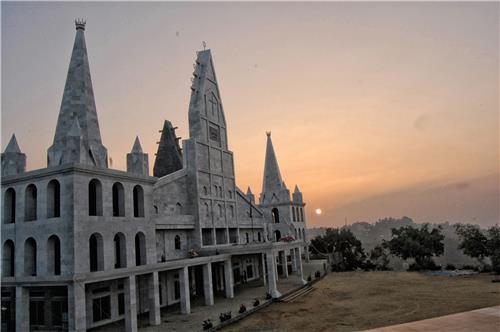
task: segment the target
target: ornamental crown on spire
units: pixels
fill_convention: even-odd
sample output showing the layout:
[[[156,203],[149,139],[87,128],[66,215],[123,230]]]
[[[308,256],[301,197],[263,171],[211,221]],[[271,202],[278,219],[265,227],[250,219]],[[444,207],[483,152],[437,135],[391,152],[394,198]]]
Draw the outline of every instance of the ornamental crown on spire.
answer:
[[[75,22],[76,30],[85,30],[86,21],[82,19],[75,19]]]

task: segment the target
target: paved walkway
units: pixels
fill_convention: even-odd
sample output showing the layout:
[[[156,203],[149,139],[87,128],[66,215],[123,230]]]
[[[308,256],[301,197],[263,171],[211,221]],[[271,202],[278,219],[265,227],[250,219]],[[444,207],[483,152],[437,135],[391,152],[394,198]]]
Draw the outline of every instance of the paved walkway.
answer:
[[[433,318],[419,321],[402,324],[363,331],[366,332],[426,332],[430,331],[451,332],[491,332],[500,331],[500,306],[495,306],[466,312]]]

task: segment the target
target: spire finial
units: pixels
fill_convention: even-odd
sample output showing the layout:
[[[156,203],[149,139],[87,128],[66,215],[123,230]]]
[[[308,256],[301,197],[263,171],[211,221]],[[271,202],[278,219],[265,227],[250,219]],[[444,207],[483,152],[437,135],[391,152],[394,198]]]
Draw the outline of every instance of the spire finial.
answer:
[[[203,49],[204,50],[206,50],[206,41],[202,41]]]
[[[270,137],[271,135],[271,131],[267,131],[266,133],[267,137]]]
[[[85,29],[86,21],[82,19],[75,19],[75,22],[76,30],[82,30],[84,31]]]

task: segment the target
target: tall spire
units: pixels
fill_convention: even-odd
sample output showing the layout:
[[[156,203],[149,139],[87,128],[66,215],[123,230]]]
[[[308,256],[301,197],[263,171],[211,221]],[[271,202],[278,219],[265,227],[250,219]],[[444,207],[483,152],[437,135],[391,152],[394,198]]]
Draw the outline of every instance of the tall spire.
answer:
[[[77,162],[102,167],[107,167],[107,149],[102,145],[91,78],[84,33],[85,29],[85,21],[81,20],[75,20],[76,34],[67,76],[53,144],[48,151],[48,167],[73,162]],[[78,161],[63,155],[67,150],[65,146],[66,137],[70,132],[74,117],[76,117],[81,131],[82,143],[84,147],[84,155],[80,157]]]
[[[153,175],[156,177],[161,177],[174,172],[183,168],[183,163],[181,149],[179,146],[179,138],[176,137],[175,129],[169,120],[165,120],[160,139],[153,169]]]
[[[286,188],[282,179],[277,160],[273,146],[271,138],[271,132],[267,132],[267,141],[265,162],[263,182],[262,193],[269,193],[273,192],[276,193],[281,190]]]
[[[1,154],[1,172],[2,176],[14,175],[25,172],[26,166],[26,154],[22,153],[17,142],[15,135],[13,134],[10,140],[5,149],[4,153]]]

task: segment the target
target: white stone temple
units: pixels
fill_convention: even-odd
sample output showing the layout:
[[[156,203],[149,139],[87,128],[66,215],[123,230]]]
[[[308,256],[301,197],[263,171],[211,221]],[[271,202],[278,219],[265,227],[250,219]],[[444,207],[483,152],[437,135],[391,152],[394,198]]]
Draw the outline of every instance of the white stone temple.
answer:
[[[127,171],[109,169],[107,150],[101,139],[84,34],[86,22],[76,21],[76,34],[53,143],[47,150],[47,168],[26,171],[26,158],[13,135],[1,157],[2,217],[1,233],[2,247],[1,286],[2,308],[2,331],[55,330],[82,331],[124,320],[126,331],[137,331],[137,314],[148,314],[150,326],[161,324],[160,308],[177,305],[183,314],[189,315],[192,296],[203,297],[205,305],[217,305],[214,294],[234,298],[234,287],[244,287],[243,281],[262,280],[273,297],[281,296],[276,281],[292,272],[302,277],[302,258],[307,259],[307,233],[303,197],[297,186],[292,194],[283,181],[271,139],[268,132],[262,192],[257,203],[249,187],[245,194],[236,185],[233,152],[229,150],[226,119],[210,50],[199,51],[196,56],[189,110],[189,138],[182,141],[182,149],[173,126],[168,120],[163,123],[152,176],[149,172],[149,159],[142,149],[139,139],[131,135],[132,150],[126,157]]]

